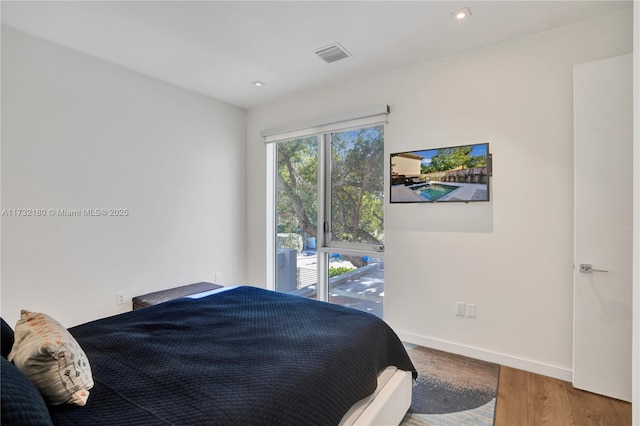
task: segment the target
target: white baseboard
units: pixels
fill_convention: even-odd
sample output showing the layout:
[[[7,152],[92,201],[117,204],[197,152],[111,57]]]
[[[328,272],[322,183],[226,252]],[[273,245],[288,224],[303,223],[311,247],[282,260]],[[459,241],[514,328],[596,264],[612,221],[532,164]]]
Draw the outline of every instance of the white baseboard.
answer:
[[[403,342],[431,348],[469,357],[510,367],[519,369],[565,381],[572,382],[572,370],[535,361],[473,347],[459,344],[396,331],[397,334]]]

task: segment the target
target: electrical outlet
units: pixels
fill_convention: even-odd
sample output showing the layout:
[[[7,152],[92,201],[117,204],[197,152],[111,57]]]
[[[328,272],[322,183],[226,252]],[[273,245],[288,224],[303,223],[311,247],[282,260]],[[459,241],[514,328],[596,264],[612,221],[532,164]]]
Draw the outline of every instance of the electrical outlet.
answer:
[[[125,303],[125,295],[123,292],[120,292],[116,293],[116,303],[119,305],[121,305]]]
[[[214,280],[216,284],[220,284],[222,279],[221,277],[221,273],[217,272],[214,275]]]
[[[467,304],[466,307],[466,317],[469,318],[475,318],[476,316],[476,305],[474,304]]]
[[[456,302],[456,316],[460,317],[464,317],[465,315],[465,303],[463,302]]]

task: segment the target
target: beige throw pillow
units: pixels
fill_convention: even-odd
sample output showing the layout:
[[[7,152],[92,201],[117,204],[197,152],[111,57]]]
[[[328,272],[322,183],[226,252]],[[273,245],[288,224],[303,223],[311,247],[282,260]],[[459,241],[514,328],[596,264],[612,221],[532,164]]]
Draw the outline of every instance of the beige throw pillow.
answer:
[[[56,405],[66,403],[84,406],[89,395],[88,390],[92,388],[94,384],[89,363],[86,355],[72,335],[59,323],[52,318],[45,314],[23,310],[15,328],[15,341],[11,352],[8,357],[34,384],[42,394],[46,402]]]

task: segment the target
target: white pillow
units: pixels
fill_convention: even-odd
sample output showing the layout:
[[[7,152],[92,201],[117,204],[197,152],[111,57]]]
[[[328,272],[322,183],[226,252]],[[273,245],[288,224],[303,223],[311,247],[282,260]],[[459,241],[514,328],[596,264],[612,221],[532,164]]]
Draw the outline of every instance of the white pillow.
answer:
[[[8,356],[8,360],[13,362],[34,384],[42,394],[46,402],[54,405],[67,403],[85,406],[89,394],[88,390],[92,388],[94,384],[89,363],[86,355],[72,335],[59,323],[52,318],[45,314],[21,310],[21,318],[17,323],[15,329],[15,340],[12,350]]]

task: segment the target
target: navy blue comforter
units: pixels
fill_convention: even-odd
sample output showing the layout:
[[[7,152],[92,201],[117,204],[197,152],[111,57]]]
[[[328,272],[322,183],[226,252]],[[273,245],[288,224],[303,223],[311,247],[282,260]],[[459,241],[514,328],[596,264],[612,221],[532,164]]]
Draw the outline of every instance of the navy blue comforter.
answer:
[[[417,373],[397,336],[383,321],[372,315],[345,307],[251,287],[240,287],[200,299],[180,299],[74,327],[69,330],[82,346],[90,361],[95,383],[86,406],[80,407],[67,405],[50,407],[54,424],[68,425],[336,425],[352,405],[375,390],[377,373],[389,365]]]

